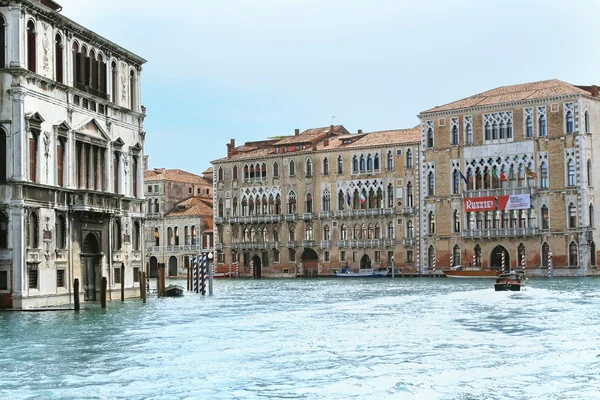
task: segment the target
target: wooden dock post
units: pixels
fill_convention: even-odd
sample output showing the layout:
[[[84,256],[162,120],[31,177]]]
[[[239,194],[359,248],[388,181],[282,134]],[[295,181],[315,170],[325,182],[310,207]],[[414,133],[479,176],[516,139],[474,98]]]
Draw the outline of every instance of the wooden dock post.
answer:
[[[165,264],[163,263],[159,263],[158,266],[158,270],[157,289],[157,293],[158,297],[163,297],[164,295],[166,279],[165,274]]]
[[[146,289],[146,278],[145,273],[144,271],[140,271],[140,292],[143,303],[146,303],[147,296]]]
[[[107,292],[107,279],[106,277],[102,277],[101,285],[100,300],[101,304],[101,308],[106,308]]]
[[[75,277],[73,286],[74,296],[74,310],[79,312],[80,308],[79,289],[79,279]]]
[[[187,269],[187,291],[190,291],[191,289],[191,264],[188,264]]]
[[[125,285],[125,268],[124,263],[122,263],[121,268],[120,276],[121,280],[121,301],[124,302],[125,297],[124,293]]]

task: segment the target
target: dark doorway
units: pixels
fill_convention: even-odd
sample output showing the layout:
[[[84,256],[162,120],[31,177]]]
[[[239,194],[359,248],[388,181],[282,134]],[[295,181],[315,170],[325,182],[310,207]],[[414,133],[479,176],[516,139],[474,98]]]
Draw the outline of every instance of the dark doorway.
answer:
[[[176,277],[177,275],[177,267],[178,261],[176,256],[172,256],[169,258],[168,271],[168,276],[171,277]]]
[[[365,254],[361,257],[360,264],[360,269],[371,269],[371,261],[370,257],[366,254]]]
[[[84,301],[95,301],[99,298],[100,284],[99,286],[100,278],[100,251],[98,241],[96,235],[92,233],[88,233],[83,243],[81,254],[82,282],[84,293]]]
[[[260,278],[262,275],[262,264],[261,259],[258,255],[254,255],[256,256],[253,256],[251,262],[251,267],[252,265],[251,271],[253,275],[252,277],[255,278]]]
[[[499,271],[503,269],[502,260],[502,255],[504,254],[505,261],[504,262],[504,268],[510,269],[510,256],[508,251],[502,246],[498,245],[492,250],[490,262],[490,267]]]
[[[301,259],[303,266],[304,276],[318,276],[318,255],[313,249],[309,248],[305,248],[302,254]]]
[[[154,256],[153,255],[150,259],[150,265],[149,278],[157,278],[158,276],[158,261],[156,257]]]

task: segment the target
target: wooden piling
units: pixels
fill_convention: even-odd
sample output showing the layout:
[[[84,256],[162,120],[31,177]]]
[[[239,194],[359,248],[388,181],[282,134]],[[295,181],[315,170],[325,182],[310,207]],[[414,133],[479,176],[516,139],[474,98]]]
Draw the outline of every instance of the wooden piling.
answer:
[[[101,304],[101,308],[106,308],[107,292],[107,279],[106,277],[102,277],[101,285],[100,300]]]
[[[120,271],[121,277],[121,301],[124,302],[125,298],[125,293],[124,295],[125,289],[125,268],[124,263],[122,263],[121,268],[121,273]]]
[[[165,264],[163,263],[159,263],[158,266],[157,290],[157,296],[159,297],[163,297],[164,295],[166,279],[165,274]]]
[[[74,296],[74,310],[79,312],[80,308],[79,289],[79,279],[75,277],[73,286]]]
[[[195,293],[199,293],[200,292],[199,285],[199,281],[200,273],[199,268],[200,270],[200,266],[199,262],[198,262],[195,267],[195,273],[196,271],[195,278]]]
[[[145,273],[144,271],[140,271],[140,290],[141,296],[143,303],[146,303],[147,296],[146,289],[146,278]]]
[[[191,289],[191,264],[188,264],[187,271],[187,291],[190,291]]]

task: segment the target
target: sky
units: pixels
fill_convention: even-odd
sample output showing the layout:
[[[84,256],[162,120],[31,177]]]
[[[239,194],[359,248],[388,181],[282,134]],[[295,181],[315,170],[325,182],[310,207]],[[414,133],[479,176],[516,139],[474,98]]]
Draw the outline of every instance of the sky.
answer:
[[[501,86],[551,79],[582,85],[600,84],[600,23],[600,0],[573,0],[568,2],[553,0],[458,0],[452,1],[354,0],[59,0],[65,16],[146,59],[142,74],[142,104],[147,107],[145,154],[149,155],[149,168],[178,168],[198,174],[210,166],[210,161],[226,156],[226,144],[234,137],[237,145],[274,136],[293,134],[294,130],[341,124],[351,132],[409,128],[418,124],[417,115],[424,110]]]

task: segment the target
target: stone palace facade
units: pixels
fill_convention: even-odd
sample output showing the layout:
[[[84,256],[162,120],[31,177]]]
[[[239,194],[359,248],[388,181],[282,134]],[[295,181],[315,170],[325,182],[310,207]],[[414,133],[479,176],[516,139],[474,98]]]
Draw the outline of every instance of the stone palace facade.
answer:
[[[101,278],[107,277],[110,297],[124,279],[127,297],[140,295],[138,273],[145,263],[142,233],[144,228],[143,197],[144,122],[145,110],[140,101],[140,72],[144,59],[100,36],[62,15],[60,6],[54,0],[15,0],[0,2],[0,39],[3,45],[0,54],[0,218],[0,307],[23,308],[73,303],[73,279],[79,279],[82,299],[86,301],[98,300]],[[122,263],[125,267],[124,277],[119,273]]]

